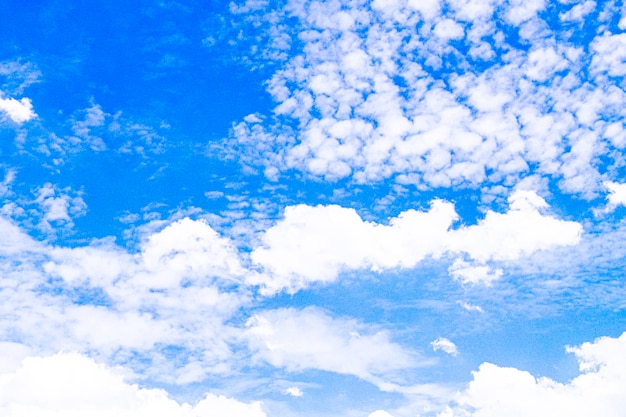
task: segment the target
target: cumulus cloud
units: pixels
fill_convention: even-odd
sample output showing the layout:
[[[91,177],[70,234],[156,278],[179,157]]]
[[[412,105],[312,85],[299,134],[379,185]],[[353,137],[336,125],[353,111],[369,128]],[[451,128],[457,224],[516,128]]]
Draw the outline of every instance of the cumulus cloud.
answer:
[[[266,417],[259,402],[243,403],[227,397],[210,394],[194,406],[185,403],[181,404],[169,398],[165,391],[158,389],[144,389],[126,381],[127,370],[100,365],[85,356],[74,353],[62,353],[46,357],[26,357],[20,367],[14,371],[0,374],[0,413],[7,417],[71,417],[75,416],[104,417],[113,415],[123,417],[156,417],[160,416],[177,417],[210,417],[214,416],[235,417]]]
[[[606,206],[602,211],[607,212],[614,211],[617,207],[622,206],[626,206],[626,184],[624,184],[613,182],[605,182],[604,184],[609,193],[607,197],[608,202]]]
[[[245,336],[256,359],[277,367],[282,367],[293,372],[315,369],[356,376],[367,381],[384,386],[385,378],[397,371],[417,366],[416,358],[401,346],[391,341],[388,333],[381,330],[377,331],[350,319],[333,318],[322,311],[314,308],[307,308],[303,310],[283,309],[260,312],[247,321],[248,328]]]
[[[270,293],[286,289],[293,292],[315,282],[333,282],[342,270],[366,268],[380,270],[399,267],[412,268],[427,256],[438,257],[446,253],[468,256],[472,264],[459,259],[451,268],[451,274],[466,282],[488,282],[501,276],[502,271],[492,271],[485,263],[492,261],[506,261],[515,260],[537,251],[577,244],[583,228],[578,223],[558,219],[543,212],[549,207],[545,201],[533,192],[520,190],[513,193],[509,199],[509,210],[504,213],[488,211],[479,224],[452,229],[452,224],[458,217],[452,204],[439,200],[432,201],[429,211],[409,210],[390,220],[388,225],[364,221],[354,210],[335,206],[293,206],[286,209],[282,220],[268,230],[262,238],[263,245],[252,252],[251,259],[263,267],[267,273],[248,278],[249,283],[261,285],[266,293]]]
[[[566,21],[580,21],[593,13],[595,1],[546,9],[546,1],[449,1],[445,7],[437,1],[375,1],[370,9],[366,1],[287,1],[284,18],[299,20],[292,34],[302,41],[297,54],[285,62],[267,84],[277,104],[273,114],[265,118],[249,117],[234,126],[231,144],[242,161],[264,166],[269,177],[276,178],[279,171],[294,169],[329,180],[350,177],[357,182],[368,183],[390,179],[424,188],[513,184],[534,173],[554,179],[563,191],[593,198],[600,188],[604,163],[599,157],[624,148],[602,134],[608,124],[625,116],[621,103],[626,99],[619,80],[626,73],[623,69],[624,34],[605,32],[582,44],[567,33],[553,33],[547,19],[552,17]],[[507,40],[512,32],[519,33],[521,45]],[[588,79],[582,75],[589,62],[591,71]]]
[[[545,377],[537,378],[527,372],[513,368],[506,368],[488,363],[483,363],[475,373],[473,380],[466,389],[458,395],[457,403],[438,415],[440,417],[482,417],[548,415],[558,417],[584,417],[592,415],[613,416],[621,416],[626,406],[626,399],[623,394],[623,388],[626,381],[626,362],[624,354],[626,347],[626,333],[618,338],[603,337],[592,343],[585,343],[578,347],[568,347],[568,351],[577,356],[581,374],[569,382],[560,383]]]
[[[4,98],[0,97],[0,112],[2,112],[15,123],[21,124],[32,119],[37,117],[30,99],[25,97],[19,100],[12,98]]]
[[[432,342],[431,341],[431,345],[434,351],[438,351],[440,350],[452,356],[458,356],[459,352],[456,345],[448,339],[440,337]]]

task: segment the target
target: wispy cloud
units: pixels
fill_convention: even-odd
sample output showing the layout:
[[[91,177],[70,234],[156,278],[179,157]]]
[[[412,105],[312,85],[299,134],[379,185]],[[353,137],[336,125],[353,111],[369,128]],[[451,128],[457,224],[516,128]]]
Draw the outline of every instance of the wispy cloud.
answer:
[[[248,329],[245,336],[255,357],[277,367],[283,367],[293,372],[309,369],[316,369],[357,376],[378,385],[395,372],[416,366],[420,364],[412,353],[391,341],[387,332],[381,331],[373,331],[366,326],[353,320],[334,319],[323,312],[312,308],[303,310],[283,309],[262,312],[252,317],[247,323]]]
[[[431,345],[434,351],[442,351],[452,356],[458,356],[459,352],[456,345],[448,339],[440,337],[432,342],[431,341]]]

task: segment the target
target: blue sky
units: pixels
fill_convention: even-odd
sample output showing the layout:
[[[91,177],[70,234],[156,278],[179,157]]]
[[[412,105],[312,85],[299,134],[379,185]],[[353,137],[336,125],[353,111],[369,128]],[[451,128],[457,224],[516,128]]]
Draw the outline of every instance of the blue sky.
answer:
[[[626,265],[626,158],[626,6],[618,1],[391,0],[175,1],[106,1],[74,2],[60,1],[0,2],[0,415],[11,416],[93,416],[394,417],[417,416],[453,417],[621,415],[626,407],[626,285],[622,274]]]

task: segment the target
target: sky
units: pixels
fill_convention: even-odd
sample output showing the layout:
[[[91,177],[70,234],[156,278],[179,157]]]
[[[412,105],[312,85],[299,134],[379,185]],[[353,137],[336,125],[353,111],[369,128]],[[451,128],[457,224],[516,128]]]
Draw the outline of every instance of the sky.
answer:
[[[0,415],[10,417],[328,417],[379,417],[622,416],[626,407],[626,94],[626,3],[610,0],[232,0],[127,1],[0,0]]]

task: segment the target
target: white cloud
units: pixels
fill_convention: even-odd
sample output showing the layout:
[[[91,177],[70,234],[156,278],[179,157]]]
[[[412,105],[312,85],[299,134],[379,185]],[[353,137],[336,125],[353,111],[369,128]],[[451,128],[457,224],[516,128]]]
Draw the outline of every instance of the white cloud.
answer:
[[[0,256],[7,257],[16,256],[25,253],[42,251],[43,245],[33,239],[28,235],[19,227],[9,220],[0,215]]]
[[[494,269],[491,267],[486,265],[466,262],[461,259],[457,259],[449,268],[449,272],[454,278],[459,280],[464,283],[472,283],[470,284],[482,283],[488,285],[497,280],[500,279],[503,273],[502,269]]]
[[[20,365],[23,360],[31,354],[31,350],[23,344],[11,342],[0,342],[0,374],[14,372]]]
[[[203,417],[267,417],[262,408],[262,403],[258,401],[249,403],[245,403],[220,395],[220,396],[209,394],[193,408],[192,416]]]
[[[484,313],[484,311],[482,307],[478,305],[473,305],[465,302],[459,301],[457,301],[457,305],[458,304],[464,309],[467,311],[474,311],[482,313]]]
[[[38,189],[35,201],[43,212],[42,222],[40,226],[45,230],[50,231],[53,229],[51,223],[59,223],[64,224],[69,227],[73,227],[73,218],[83,216],[86,212],[87,206],[79,193],[74,192],[68,187],[61,189],[50,183],[47,183]],[[76,194],[72,197],[70,194]]]
[[[295,386],[294,387],[290,387],[286,389],[285,389],[284,393],[287,395],[289,395],[295,397],[302,397],[304,394],[300,388]]]
[[[135,282],[142,282],[146,279],[145,286],[152,288],[166,288],[172,285],[179,286],[181,279],[192,280],[219,278],[233,280],[244,274],[244,270],[240,263],[237,251],[229,240],[220,236],[204,221],[184,218],[169,225],[159,232],[148,237],[147,241],[142,244],[142,260],[148,274],[134,277]]]
[[[209,394],[195,406],[180,404],[168,397],[165,391],[157,389],[143,389],[134,384],[127,383],[124,378],[129,371],[119,368],[110,368],[97,364],[87,357],[74,353],[62,353],[47,357],[27,357],[16,371],[0,374],[0,414],[7,417],[103,417],[108,416],[131,417],[211,417],[219,415],[225,417],[266,417],[259,402],[243,403],[226,397]]]
[[[390,340],[389,333],[372,329],[351,319],[333,319],[322,311],[312,308],[302,310],[282,309],[261,312],[249,319],[247,326],[246,338],[255,358],[276,367],[283,367],[292,372],[298,372],[310,369],[315,369],[357,376],[364,380],[381,385],[387,377],[395,372],[416,366],[416,361],[412,354]]]
[[[16,175],[16,170],[14,169],[5,169],[5,174],[4,178],[0,183],[0,197],[4,197],[10,192],[11,186],[15,179]]]
[[[427,255],[444,252],[446,232],[457,216],[451,204],[435,200],[428,212],[408,211],[391,220],[389,226],[363,221],[355,211],[337,206],[322,206],[312,207],[304,205],[286,207],[283,220],[267,231],[263,237],[263,246],[254,250],[251,256],[253,261],[263,266],[270,276],[262,277],[264,287],[271,292],[285,288],[295,291],[314,281],[330,282],[334,280],[342,269],[410,267],[414,266]]]
[[[581,224],[555,218],[541,212],[548,208],[547,203],[533,192],[521,190],[513,193],[509,199],[510,209],[505,213],[488,212],[478,224],[451,230],[452,223],[458,218],[452,204],[438,200],[432,202],[430,210],[425,212],[409,210],[390,220],[388,225],[363,221],[355,211],[337,206],[293,206],[286,209],[282,220],[268,230],[262,238],[263,245],[252,252],[251,259],[263,267],[267,273],[248,278],[248,283],[261,285],[266,294],[286,289],[293,292],[316,282],[333,282],[343,270],[367,268],[377,270],[399,267],[412,268],[427,256],[438,257],[446,253],[464,253],[479,264],[468,264],[458,260],[450,271],[462,280],[472,282],[488,282],[500,276],[501,272],[492,272],[484,263],[491,261],[504,261],[515,260],[534,252],[578,243],[582,230]]]
[[[552,248],[577,244],[581,238],[582,227],[579,223],[561,220],[541,212],[549,207],[544,200],[532,191],[519,190],[513,193],[509,198],[509,210],[505,213],[487,212],[484,218],[477,225],[461,228],[453,232],[454,239],[450,245],[450,249],[467,253],[471,258],[480,262],[485,262],[489,260],[513,260],[540,250],[546,250]]]
[[[580,21],[587,15],[593,11],[596,7],[596,2],[592,0],[587,0],[582,3],[574,5],[571,9],[566,12],[560,14],[559,16],[562,21]]]
[[[567,68],[568,64],[567,60],[551,47],[548,48],[536,49],[530,52],[528,58],[528,66],[525,74],[530,78],[537,81],[545,81],[550,78],[553,77],[555,72],[563,70]]]
[[[159,154],[163,152],[166,146],[165,139],[160,133],[169,129],[169,125],[162,121],[157,128],[145,125],[125,116],[121,111],[110,113],[104,111],[101,105],[92,102],[89,107],[74,112],[70,119],[70,131],[63,134],[51,133],[45,137],[39,138],[34,150],[52,158],[55,165],[62,165],[70,155],[88,150],[95,152],[103,152],[107,150],[124,154],[149,155]]]
[[[435,25],[434,32],[438,37],[444,40],[457,39],[461,39],[464,35],[464,31],[462,26],[456,22],[450,19],[446,19],[439,22]]]
[[[457,403],[438,415],[440,417],[472,417],[529,416],[584,417],[595,415],[622,417],[626,404],[626,398],[623,394],[623,388],[626,383],[626,360],[624,354],[626,347],[626,333],[618,338],[601,337],[592,343],[585,343],[578,347],[566,349],[578,358],[581,374],[569,382],[560,383],[547,378],[536,378],[527,372],[513,368],[506,368],[488,363],[482,364],[474,374],[474,378],[467,388],[458,395]]]
[[[595,53],[591,63],[591,69],[595,71],[604,72],[612,76],[622,76],[626,74],[626,54],[625,50],[626,44],[626,34],[607,34],[597,37],[591,45]]]
[[[514,25],[518,25],[536,16],[537,12],[543,10],[545,6],[545,0],[532,0],[528,1],[522,0],[513,0],[510,1],[508,10],[506,14],[506,19]]]
[[[8,93],[12,95],[20,94],[29,86],[38,82],[41,75],[41,73],[33,63],[23,61],[19,59],[15,61],[6,61],[0,62],[0,76],[4,76],[8,82],[4,85],[5,93]]]
[[[434,351],[438,351],[440,350],[452,356],[458,356],[459,352],[456,345],[448,339],[440,337],[432,342],[431,341],[431,345]]]
[[[607,197],[608,203],[604,210],[600,210],[606,212],[610,212],[614,210],[620,206],[626,206],[626,184],[624,184],[613,182],[605,182],[604,185],[609,192],[609,194]]]
[[[25,97],[20,100],[17,100],[13,98],[4,98],[0,97],[0,112],[4,112],[13,122],[20,124],[37,117],[37,114],[35,113],[30,99]]]
[[[387,412],[383,410],[377,410],[367,416],[370,417],[393,417],[392,415]]]

